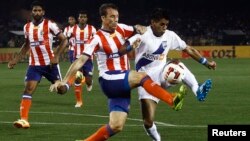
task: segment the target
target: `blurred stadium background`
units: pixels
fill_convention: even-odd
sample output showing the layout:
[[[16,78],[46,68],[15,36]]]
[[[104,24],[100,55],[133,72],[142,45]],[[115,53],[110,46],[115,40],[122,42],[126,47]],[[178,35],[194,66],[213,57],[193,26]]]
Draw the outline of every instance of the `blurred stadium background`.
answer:
[[[200,104],[190,92],[186,99],[183,110],[178,112],[173,111],[161,102],[157,111],[156,120],[163,140],[176,141],[207,141],[207,125],[212,124],[250,124],[250,120],[249,105],[250,101],[249,94],[250,72],[250,20],[249,7],[246,0],[229,1],[223,0],[151,0],[147,1],[143,0],[75,0],[71,1],[47,0],[42,0],[46,8],[46,17],[53,19],[59,24],[62,30],[67,24],[67,17],[71,15],[77,16],[77,12],[82,9],[87,10],[89,14],[89,22],[99,28],[100,24],[98,8],[103,2],[114,2],[120,9],[120,22],[128,24],[135,24],[139,23],[148,26],[147,15],[153,7],[163,7],[168,9],[170,14],[170,22],[169,29],[173,30],[183,38],[186,42],[199,50],[206,58],[217,60],[218,67],[216,71],[211,71],[198,64],[192,60],[185,54],[177,52],[170,52],[169,58],[180,58],[191,70],[196,75],[197,79],[201,82],[208,78],[213,79],[213,87],[206,102]],[[99,87],[97,73],[95,69],[94,90],[88,94],[84,89],[84,98],[85,106],[80,109],[75,109],[73,91],[70,91],[67,95],[59,96],[48,91],[49,85],[48,81],[42,81],[33,98],[33,104],[31,110],[30,118],[31,128],[27,130],[18,130],[12,127],[12,122],[19,117],[19,108],[21,93],[23,89],[23,82],[27,64],[27,57],[22,60],[23,63],[18,64],[14,70],[8,70],[6,62],[14,56],[18,51],[23,42],[22,27],[30,18],[29,5],[34,0],[9,0],[7,1],[0,1],[0,90],[1,97],[0,104],[0,141],[10,141],[70,141],[83,138],[94,132],[100,125],[104,124],[108,121],[106,105],[106,98],[102,93]],[[150,141],[150,138],[146,136],[142,127],[140,108],[136,92],[137,91],[133,91],[131,110],[128,120],[123,132],[110,139],[112,141]],[[61,57],[62,62],[61,64],[62,74],[65,74],[69,64],[66,52]],[[15,44],[11,48],[8,44],[9,40],[14,40]]]

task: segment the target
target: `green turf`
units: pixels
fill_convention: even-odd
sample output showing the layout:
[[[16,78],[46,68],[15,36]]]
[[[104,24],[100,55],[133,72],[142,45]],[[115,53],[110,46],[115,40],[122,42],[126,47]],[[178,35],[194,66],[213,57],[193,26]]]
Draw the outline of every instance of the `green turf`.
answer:
[[[43,79],[33,96],[33,100],[29,120],[31,124],[31,129],[17,129],[13,127],[12,122],[19,118],[19,107],[21,96],[24,86],[23,82],[27,64],[23,63],[17,65],[15,69],[11,70],[7,69],[7,64],[0,64],[0,92],[1,96],[0,105],[0,141],[73,141],[76,139],[83,139],[98,129],[102,125],[108,123],[108,116],[106,98],[101,91],[97,79],[97,71],[95,71],[94,86],[92,92],[88,94],[84,88],[84,107],[79,109],[74,109],[75,99],[72,89],[67,94],[63,96],[48,92],[49,84],[47,80]],[[250,104],[249,88],[250,80],[250,59],[218,59],[217,62],[218,67],[216,71],[211,71],[200,65],[192,60],[182,60],[196,76],[197,80],[201,82],[208,78],[212,78],[213,84],[212,89],[206,101],[204,102],[198,102],[190,90],[184,102],[183,110],[179,111],[174,111],[161,101],[158,107],[156,117],[157,124],[163,140],[174,141],[207,141],[207,124],[250,124]],[[123,131],[109,139],[112,141],[152,141],[145,133],[142,127],[140,108],[135,89],[133,91],[131,109],[129,116]],[[64,75],[69,64],[65,62],[61,64],[62,73]],[[177,87],[170,90],[175,91]]]

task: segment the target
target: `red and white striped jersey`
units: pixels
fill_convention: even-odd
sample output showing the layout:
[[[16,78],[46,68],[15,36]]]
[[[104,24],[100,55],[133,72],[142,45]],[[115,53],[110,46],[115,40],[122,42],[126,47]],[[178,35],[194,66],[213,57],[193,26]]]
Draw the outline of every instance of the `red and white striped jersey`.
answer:
[[[73,28],[78,25],[73,25],[75,26],[69,26],[65,27],[63,34],[68,38],[69,38],[69,50],[74,50],[73,44],[74,46],[75,43],[75,38],[74,37],[70,37],[71,35],[70,30],[71,32],[72,28]]]
[[[125,42],[125,40],[132,36],[134,31],[134,30],[133,26],[129,26],[124,24],[118,24],[118,25],[114,33],[110,33],[100,29],[92,39],[87,43],[85,48],[84,51],[85,54],[92,55],[94,52],[96,55],[99,72],[100,77],[103,73],[107,71],[116,70],[129,70],[130,68],[129,60],[127,54],[120,56],[116,54]]]
[[[24,27],[24,32],[25,38],[29,40],[30,46],[30,50],[29,65],[36,66],[41,66],[48,65],[50,64],[50,60],[54,57],[54,54],[52,49],[53,37],[54,36],[58,35],[61,31],[55,22],[53,22],[47,19],[44,19],[40,24],[36,26],[31,22],[27,23]]]
[[[92,38],[95,33],[96,35],[96,30],[94,26],[88,24],[83,28],[85,29],[82,29],[77,25],[73,27],[70,31],[71,36],[69,37],[73,37],[75,41],[73,45],[74,49],[74,58],[78,58],[82,53],[84,49],[84,46],[88,40]]]

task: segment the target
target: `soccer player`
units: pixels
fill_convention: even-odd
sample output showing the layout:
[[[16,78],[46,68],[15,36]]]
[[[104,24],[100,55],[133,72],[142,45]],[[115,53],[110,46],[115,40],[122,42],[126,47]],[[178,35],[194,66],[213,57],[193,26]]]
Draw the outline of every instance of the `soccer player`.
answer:
[[[88,20],[88,16],[86,11],[80,11],[78,15],[78,24],[72,28],[71,29],[68,34],[70,38],[73,38],[75,42],[74,42],[73,46],[74,54],[74,59],[75,61],[78,57],[79,58],[85,47],[85,45],[89,39],[93,37],[93,36],[96,32],[96,28],[93,25],[87,24]],[[87,61],[82,68],[80,68],[78,73],[82,73],[84,76],[83,80],[79,77],[78,76],[75,80],[75,92],[76,102],[75,107],[78,108],[82,106],[83,105],[82,94],[82,81],[84,81],[85,79],[87,91],[91,91],[92,90],[92,86],[93,80],[92,81],[93,69],[93,56],[91,56]]]
[[[135,50],[135,58],[136,70],[139,72],[146,72],[155,82],[163,87],[167,88],[174,85],[167,84],[162,73],[166,65],[167,55],[170,50],[177,50],[186,52],[188,54],[195,60],[209,69],[216,69],[216,62],[212,61],[208,61],[206,58],[202,57],[200,53],[195,49],[187,44],[174,32],[166,29],[169,23],[169,18],[168,14],[165,9],[157,8],[152,11],[150,18],[151,24],[147,27],[147,31],[142,35],[137,34],[128,40],[130,41],[124,44],[130,44],[128,43],[139,39],[141,42],[139,46]],[[141,105],[142,116],[145,130],[152,139],[156,141],[160,141],[161,139],[154,121],[155,112],[159,99],[154,96],[150,95],[142,86],[138,88],[139,97]],[[185,72],[185,76],[183,82],[189,86],[199,101],[204,101],[211,87],[211,80],[209,79],[199,86],[197,81],[195,77],[185,65],[177,60],[173,60],[172,63],[179,64],[183,68]],[[122,48],[119,53],[121,55],[127,52]]]
[[[130,105],[131,89],[141,86],[149,93],[157,97],[166,103],[175,110],[181,109],[182,105],[183,98],[186,93],[185,86],[177,93],[175,97],[171,94],[158,85],[153,82],[151,78],[147,76],[145,72],[137,72],[133,70],[129,70],[130,66],[128,59],[127,54],[120,56],[115,52],[118,52],[118,49],[122,47],[126,40],[133,35],[135,31],[141,33],[145,33],[145,28],[139,25],[134,27],[119,23],[118,22],[119,17],[118,8],[114,4],[110,3],[105,3],[100,6],[99,11],[101,17],[102,23],[101,29],[97,31],[96,35],[91,39],[84,50],[82,54],[70,67],[62,82],[58,82],[53,85],[51,85],[50,90],[58,90],[65,86],[69,79],[74,76],[78,69],[82,67],[83,65],[94,52],[96,53],[99,72],[99,82],[103,92],[107,96],[108,100],[109,112],[109,123],[101,127],[94,133],[90,136],[85,139],[85,141],[103,141],[107,139],[121,131],[122,131],[128,115]],[[131,47],[125,49],[129,50],[139,42],[135,41]]]
[[[75,25],[76,27],[76,20],[74,16],[69,16],[68,19],[68,24],[69,24],[68,26],[64,28],[64,30],[63,34],[67,37],[71,36],[68,34],[70,34],[69,32]],[[69,43],[68,52],[69,61],[72,63],[73,61],[73,56],[74,50],[73,45],[75,42],[74,38],[72,37],[68,39],[68,45]]]
[[[48,79],[51,83],[55,83],[57,81],[61,82],[61,76],[58,64],[60,55],[66,47],[67,43],[67,39],[58,27],[56,23],[50,20],[44,18],[45,11],[42,3],[38,1],[34,1],[31,5],[32,13],[32,21],[25,24],[24,28],[25,42],[22,46],[21,50],[15,58],[8,63],[8,68],[12,69],[17,64],[18,60],[25,56],[28,51],[30,55],[29,60],[29,64],[25,78],[25,88],[23,93],[21,102],[20,107],[20,113],[21,119],[14,122],[14,126],[18,128],[29,128],[30,126],[28,119],[30,109],[32,101],[32,96],[40,81],[43,76]],[[52,48],[53,36],[56,36],[60,41],[59,47],[53,52]]]

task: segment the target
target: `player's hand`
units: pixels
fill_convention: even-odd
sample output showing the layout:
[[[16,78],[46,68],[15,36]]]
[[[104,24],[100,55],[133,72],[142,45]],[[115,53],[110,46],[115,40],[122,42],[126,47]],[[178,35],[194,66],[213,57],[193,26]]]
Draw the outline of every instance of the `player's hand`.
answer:
[[[16,60],[12,60],[8,62],[8,68],[10,69],[14,69],[14,67],[17,63],[17,61]]]
[[[53,65],[57,65],[59,62],[59,57],[53,57],[50,61],[50,63],[51,69]]]
[[[133,49],[137,48],[140,44],[141,42],[142,41],[138,38],[131,44],[133,45],[131,45]]]
[[[212,62],[208,61],[206,65],[206,66],[208,69],[212,69],[215,70],[217,65],[216,66],[216,62],[214,61],[210,61]]]
[[[51,85],[49,89],[51,93],[52,92],[54,91],[57,92],[58,92],[58,87],[60,87],[66,84],[67,83],[65,83],[61,81],[56,81],[55,83]]]
[[[146,26],[138,25],[133,26],[135,27],[137,33],[142,34],[143,34],[147,31],[147,27]]]

